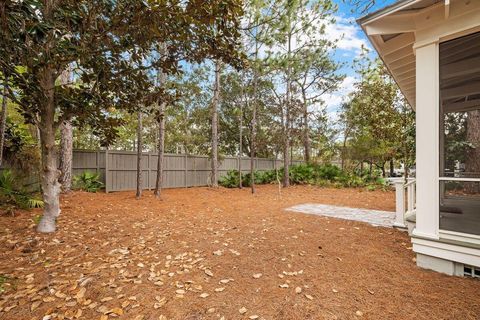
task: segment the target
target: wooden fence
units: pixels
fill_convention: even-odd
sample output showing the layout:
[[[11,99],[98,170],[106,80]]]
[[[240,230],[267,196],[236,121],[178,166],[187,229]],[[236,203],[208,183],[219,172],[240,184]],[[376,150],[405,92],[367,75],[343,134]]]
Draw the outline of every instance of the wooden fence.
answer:
[[[102,181],[105,185],[106,192],[132,190],[136,188],[137,153],[133,151],[103,151],[74,150],[73,157],[73,174],[76,175],[86,171],[99,173]],[[210,183],[211,164],[208,156],[180,154],[165,154],[164,158],[163,179],[163,187],[170,188],[205,186]],[[156,181],[158,155],[154,153],[143,153],[142,158],[143,189],[153,189]],[[238,169],[239,160],[241,161],[243,173],[249,172],[250,164],[250,158],[226,157],[220,161],[219,174],[221,176],[232,170]],[[256,171],[263,171],[283,167],[283,160],[256,158]],[[292,164],[302,163],[302,161],[293,161]]]

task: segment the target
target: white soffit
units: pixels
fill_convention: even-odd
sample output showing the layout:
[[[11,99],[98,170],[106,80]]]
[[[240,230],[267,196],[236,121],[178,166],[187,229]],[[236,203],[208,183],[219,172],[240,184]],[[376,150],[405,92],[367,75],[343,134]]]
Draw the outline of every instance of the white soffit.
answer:
[[[440,24],[448,19],[452,19],[470,11],[480,9],[480,0],[401,0],[385,8],[370,14],[358,20],[359,23],[371,42],[411,106],[415,109],[416,91],[416,69],[415,56],[413,47],[416,39],[416,33],[420,30],[429,28]]]

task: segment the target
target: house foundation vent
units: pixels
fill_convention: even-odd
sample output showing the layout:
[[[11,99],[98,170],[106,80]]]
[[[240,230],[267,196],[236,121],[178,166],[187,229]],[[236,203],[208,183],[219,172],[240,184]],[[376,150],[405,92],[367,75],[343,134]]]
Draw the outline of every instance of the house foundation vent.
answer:
[[[464,266],[464,276],[469,277],[476,278],[480,279],[480,268],[471,266]]]

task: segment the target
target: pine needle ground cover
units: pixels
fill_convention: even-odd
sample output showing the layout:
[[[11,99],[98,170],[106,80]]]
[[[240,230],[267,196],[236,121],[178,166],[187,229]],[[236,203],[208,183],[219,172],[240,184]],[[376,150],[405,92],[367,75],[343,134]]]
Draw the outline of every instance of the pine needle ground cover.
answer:
[[[304,202],[394,211],[394,193],[389,191],[367,191],[363,189],[334,189],[305,186],[294,186],[279,193],[276,185],[259,186],[255,195],[251,195],[250,190],[197,188],[165,190],[161,201],[155,199],[148,191],[141,200],[135,200],[134,192],[104,193],[75,192],[62,198],[62,214],[58,222],[58,232],[52,235],[37,234],[34,229],[38,209],[0,218],[0,319],[271,319],[477,319],[480,313],[479,280],[451,277],[417,268],[408,235],[391,228],[373,227],[364,223],[288,212],[284,209]]]

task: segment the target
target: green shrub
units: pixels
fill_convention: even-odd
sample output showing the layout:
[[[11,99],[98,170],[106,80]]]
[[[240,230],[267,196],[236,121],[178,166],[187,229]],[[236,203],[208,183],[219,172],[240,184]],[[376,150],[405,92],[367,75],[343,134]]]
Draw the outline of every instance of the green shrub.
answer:
[[[354,188],[364,187],[370,190],[382,189],[385,190],[388,188],[388,181],[379,177],[377,173],[369,177],[368,174],[362,175],[357,175],[355,171],[351,172],[342,171],[338,166],[330,164],[298,164],[290,166],[289,171],[290,180],[291,184],[308,184],[326,187],[330,187],[341,188],[345,187]],[[275,170],[270,170],[266,171],[255,171],[255,184],[269,184],[277,181],[277,174]],[[225,187],[230,188],[238,187],[239,183],[239,175],[237,170],[231,170],[219,180],[219,184]],[[251,177],[250,173],[242,174],[242,185],[246,187],[251,186]],[[278,170],[278,177],[283,177],[283,168]],[[367,171],[357,173],[367,173]]]
[[[94,173],[87,171],[86,171],[82,173],[82,174],[74,176],[74,188],[86,191],[95,193],[103,187],[103,183],[100,180],[99,174],[98,173]]]
[[[220,177],[219,182],[220,185],[227,188],[234,188],[239,186],[239,172],[236,170],[229,170],[225,176]],[[242,177],[243,179],[243,174]]]
[[[219,180],[219,184],[224,187],[229,188],[235,188],[239,186],[239,175],[238,170],[229,170],[226,175],[222,176]],[[265,171],[255,171],[255,184],[268,184],[276,181],[276,174],[275,170],[269,170]],[[251,173],[242,173],[242,186],[247,187],[251,186]]]
[[[274,170],[269,170],[265,171],[256,171],[255,174],[255,182],[258,184],[269,184],[276,181],[277,179],[276,171]]]
[[[290,182],[293,184],[304,184],[313,183],[315,179],[315,169],[312,165],[308,164],[301,164],[297,165],[294,165],[290,166],[289,171]]]
[[[1,172],[0,177],[0,202],[7,211],[12,212],[17,208],[24,209],[38,208],[43,207],[44,204],[43,201],[37,198],[35,193],[27,191],[23,186],[20,179],[10,170],[6,169]]]
[[[326,164],[317,167],[317,178],[319,178],[327,180],[333,180],[339,176],[340,176],[342,172],[340,168],[337,166],[330,164]]]

